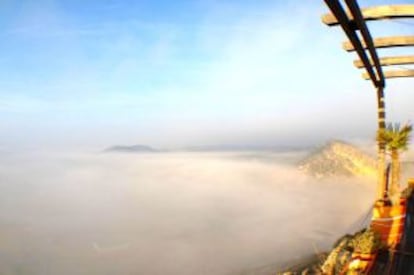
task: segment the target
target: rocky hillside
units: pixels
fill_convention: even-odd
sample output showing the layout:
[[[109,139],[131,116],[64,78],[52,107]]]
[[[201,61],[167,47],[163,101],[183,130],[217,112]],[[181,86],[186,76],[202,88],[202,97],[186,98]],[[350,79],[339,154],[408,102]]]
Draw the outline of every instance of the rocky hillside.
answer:
[[[376,170],[376,162],[374,158],[353,145],[339,141],[332,141],[327,144],[310,155],[299,163],[299,169],[309,174],[319,178],[333,176],[353,176],[357,175],[370,176],[375,176]]]
[[[400,274],[414,274],[414,254],[411,252],[414,251],[414,182],[401,193],[402,203],[391,206],[390,202],[384,204],[384,201],[378,201],[377,207],[383,210],[392,208],[395,210],[403,206],[405,210],[403,221],[399,213],[394,219],[386,218],[379,222],[378,219],[373,224],[371,221],[368,227],[353,234],[347,234],[342,237],[333,245],[333,249],[328,253],[310,262],[306,259],[302,259],[301,265],[291,266],[285,271],[275,274],[290,275],[307,275],[312,274],[316,275],[337,274],[372,274],[377,275]],[[392,225],[393,230],[392,232],[382,229],[385,224]],[[384,212],[392,213],[389,210]]]

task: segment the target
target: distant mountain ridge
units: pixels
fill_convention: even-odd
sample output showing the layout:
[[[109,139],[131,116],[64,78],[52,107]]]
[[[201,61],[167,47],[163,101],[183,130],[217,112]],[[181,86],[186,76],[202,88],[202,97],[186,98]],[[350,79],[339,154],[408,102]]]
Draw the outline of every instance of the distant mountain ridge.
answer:
[[[196,152],[229,152],[252,151],[263,151],[282,152],[301,151],[309,148],[302,146],[274,146],[268,145],[270,146],[262,145],[240,145],[234,144],[236,145],[222,144],[216,144],[214,145],[207,145],[189,146],[182,148],[183,151]]]
[[[128,146],[122,145],[118,145],[107,148],[103,151],[106,152],[112,152],[139,153],[139,152],[146,153],[152,153],[161,152],[161,150],[155,149],[149,146],[145,145],[132,145]]]
[[[328,143],[324,146],[311,154],[299,163],[298,168],[306,173],[319,178],[334,176],[376,176],[377,167],[375,158],[366,153],[355,146],[342,141],[335,140]]]
[[[146,152],[249,152],[254,151],[261,152],[259,151],[268,152],[285,152],[300,151],[309,150],[309,147],[299,146],[275,146],[253,145],[229,145],[225,144],[209,145],[200,145],[174,148],[164,149],[155,148],[147,145],[137,144],[135,145],[117,145],[106,148],[103,152],[129,152],[133,153]]]

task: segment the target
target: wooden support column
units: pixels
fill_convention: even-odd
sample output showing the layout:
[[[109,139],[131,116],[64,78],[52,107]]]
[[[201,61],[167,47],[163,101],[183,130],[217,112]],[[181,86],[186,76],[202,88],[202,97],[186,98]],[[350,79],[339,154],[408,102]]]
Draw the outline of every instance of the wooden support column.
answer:
[[[378,173],[377,177],[378,185],[377,198],[380,199],[387,197],[388,191],[388,187],[386,182],[386,178],[385,171],[386,173],[385,150],[385,144],[378,142],[377,146],[378,148],[378,165],[377,169]],[[385,130],[385,121],[386,115],[385,110],[385,106],[384,89],[381,87],[377,87],[377,99],[378,109],[377,107],[378,112],[377,116],[378,126],[378,131]]]

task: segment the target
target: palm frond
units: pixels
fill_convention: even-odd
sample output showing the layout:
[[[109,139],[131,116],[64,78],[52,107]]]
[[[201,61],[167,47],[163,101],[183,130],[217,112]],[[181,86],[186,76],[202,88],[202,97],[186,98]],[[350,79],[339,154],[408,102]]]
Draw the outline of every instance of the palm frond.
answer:
[[[408,123],[402,126],[398,123],[389,123],[385,129],[378,130],[376,140],[381,144],[385,144],[387,149],[390,151],[395,150],[407,150],[408,146],[410,142],[412,130],[412,125]]]

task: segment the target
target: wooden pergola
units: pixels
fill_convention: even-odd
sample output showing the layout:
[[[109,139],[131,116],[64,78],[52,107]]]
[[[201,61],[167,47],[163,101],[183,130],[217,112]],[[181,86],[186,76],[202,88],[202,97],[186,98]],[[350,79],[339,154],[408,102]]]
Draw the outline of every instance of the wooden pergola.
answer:
[[[386,79],[393,78],[410,77],[414,77],[414,70],[410,69],[400,69],[383,71],[383,66],[408,65],[414,64],[414,55],[404,56],[389,56],[380,58],[377,52],[377,48],[384,48],[414,46],[414,36],[398,36],[373,38],[365,21],[372,21],[388,19],[414,18],[414,5],[389,5],[372,7],[361,9],[356,0],[343,0],[342,3],[338,0],[324,0],[331,13],[322,16],[322,22],[329,26],[340,26],[343,30],[349,40],[343,43],[343,48],[349,52],[355,51],[360,59],[354,61],[354,65],[358,68],[365,69],[365,71],[362,75],[364,79],[371,81],[377,93],[378,129],[384,129],[386,115],[385,108],[384,91],[386,84]],[[386,197],[388,192],[387,187],[385,171],[385,144],[378,143],[378,199],[382,199]]]

